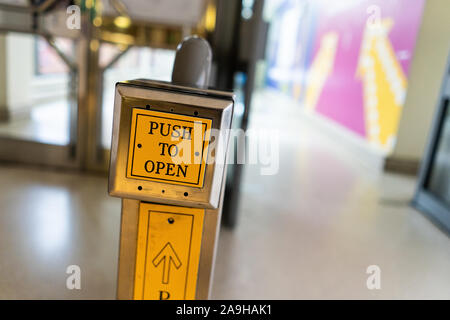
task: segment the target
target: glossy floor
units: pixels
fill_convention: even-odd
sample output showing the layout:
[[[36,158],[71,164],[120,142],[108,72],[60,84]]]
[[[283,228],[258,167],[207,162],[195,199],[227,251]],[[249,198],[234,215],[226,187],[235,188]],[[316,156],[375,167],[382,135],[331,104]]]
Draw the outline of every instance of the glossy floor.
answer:
[[[212,297],[220,299],[383,298],[450,298],[450,238],[423,216],[408,205],[414,190],[415,179],[409,177],[378,173],[375,168],[368,167],[340,148],[340,144],[310,124],[295,106],[275,95],[266,92],[257,95],[251,124],[253,128],[279,129],[279,169],[276,175],[261,175],[261,165],[248,165],[245,170],[238,224],[235,230],[221,230]],[[115,295],[120,214],[120,200],[107,196],[105,177],[2,165],[0,172],[0,298],[113,299]],[[80,265],[82,274],[82,290],[67,290],[66,285],[68,265]],[[371,264],[381,268],[381,290],[368,290],[366,269]]]

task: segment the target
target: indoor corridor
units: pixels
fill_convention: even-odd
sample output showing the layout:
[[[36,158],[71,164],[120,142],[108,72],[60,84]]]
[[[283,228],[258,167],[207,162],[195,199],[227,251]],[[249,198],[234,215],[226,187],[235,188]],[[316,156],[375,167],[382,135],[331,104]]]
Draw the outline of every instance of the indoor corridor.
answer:
[[[415,178],[385,173],[375,164],[359,159],[336,143],[333,136],[323,131],[289,98],[270,90],[256,92],[253,98],[250,127],[279,130],[279,172],[274,175],[261,175],[259,165],[247,165],[244,170],[237,225],[234,230],[221,228],[211,297],[215,299],[325,299],[338,298],[373,299],[431,298],[450,299],[450,238],[421,213],[409,206],[415,187]],[[27,166],[1,164],[0,170],[0,200],[2,204],[0,218],[0,299],[115,299],[120,223],[120,199],[108,196],[106,176]],[[67,290],[66,285],[66,267],[79,264],[81,271],[81,290]],[[381,270],[381,290],[368,290],[366,268],[376,264]]]

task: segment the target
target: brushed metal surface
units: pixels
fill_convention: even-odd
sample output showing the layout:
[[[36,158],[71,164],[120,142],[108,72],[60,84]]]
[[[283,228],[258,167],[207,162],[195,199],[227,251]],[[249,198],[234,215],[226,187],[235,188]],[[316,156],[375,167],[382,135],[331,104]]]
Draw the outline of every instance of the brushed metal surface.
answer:
[[[117,298],[121,300],[133,300],[136,258],[137,246],[138,225],[139,209],[139,201],[128,199],[122,199],[122,210],[121,221],[120,242],[118,270]]]

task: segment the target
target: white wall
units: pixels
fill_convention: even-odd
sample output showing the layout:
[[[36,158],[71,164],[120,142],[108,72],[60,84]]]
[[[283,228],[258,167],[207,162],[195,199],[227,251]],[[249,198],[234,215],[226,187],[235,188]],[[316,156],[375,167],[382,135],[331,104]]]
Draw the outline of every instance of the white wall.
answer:
[[[19,109],[28,109],[32,103],[31,94],[31,83],[34,77],[34,39],[31,35],[21,34],[7,34],[7,69],[8,101],[8,106],[11,111]]]
[[[34,77],[34,40],[31,35],[19,34],[13,34],[9,33],[0,35],[0,119],[3,119],[18,116],[26,116],[32,106],[31,84]]]

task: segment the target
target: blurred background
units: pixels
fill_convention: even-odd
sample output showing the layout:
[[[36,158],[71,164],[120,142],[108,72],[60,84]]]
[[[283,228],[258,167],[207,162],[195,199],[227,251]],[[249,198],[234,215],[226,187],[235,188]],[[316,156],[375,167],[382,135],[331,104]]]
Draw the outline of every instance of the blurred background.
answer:
[[[279,170],[274,175],[262,175],[259,164],[229,164],[222,225],[217,254],[212,299],[395,298],[450,298],[450,121],[449,100],[450,4],[447,0],[89,0],[84,1],[30,0],[0,0],[0,299],[111,299],[115,298],[120,221],[120,200],[107,195],[107,177],[111,131],[115,82],[143,78],[170,81],[176,46],[186,36],[196,34],[209,40],[214,54],[210,86],[223,90],[232,89],[237,96],[233,127],[279,132]],[[78,264],[82,271],[82,290],[66,289],[66,266]],[[381,289],[371,290],[366,286],[367,266],[376,265],[381,269]]]

